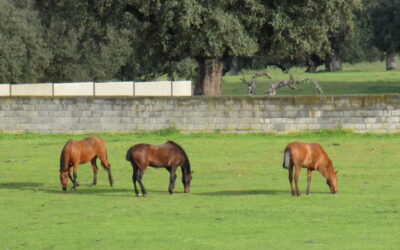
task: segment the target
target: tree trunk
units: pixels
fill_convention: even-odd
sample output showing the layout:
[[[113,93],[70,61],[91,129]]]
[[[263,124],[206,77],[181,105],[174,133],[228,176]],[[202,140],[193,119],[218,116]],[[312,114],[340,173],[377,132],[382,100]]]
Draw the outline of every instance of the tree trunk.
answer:
[[[325,63],[326,71],[331,72],[337,72],[342,70],[342,60],[338,56],[333,54],[333,55],[330,56]]]
[[[233,57],[231,61],[231,65],[229,73],[230,73],[230,75],[234,76],[238,75],[239,67],[239,61],[238,57]]]
[[[220,96],[221,94],[220,88],[222,79],[223,67],[223,60],[219,58],[212,59],[202,59],[198,60],[199,65],[199,69],[198,73],[197,80],[194,92],[195,95]]]
[[[308,66],[305,72],[308,73],[315,73],[317,69],[318,65],[319,64],[312,59],[315,59],[311,56],[310,55],[307,59],[308,63]]]
[[[398,67],[395,60],[397,53],[394,51],[390,51],[389,53],[389,50],[386,54],[386,70],[398,70]]]

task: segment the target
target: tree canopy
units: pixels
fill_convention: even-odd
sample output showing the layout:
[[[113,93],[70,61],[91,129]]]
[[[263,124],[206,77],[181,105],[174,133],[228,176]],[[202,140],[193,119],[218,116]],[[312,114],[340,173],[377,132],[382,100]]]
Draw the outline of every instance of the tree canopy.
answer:
[[[0,0],[0,40],[3,45],[0,49],[0,81],[5,82],[66,81],[137,80],[153,79],[166,73],[171,80],[176,77],[195,78],[195,94],[219,95],[222,75],[224,71],[224,63],[235,57],[251,57],[266,58],[271,63],[291,62],[295,63],[304,62],[308,56],[315,55],[321,58],[327,58],[334,55],[350,61],[349,44],[356,44],[355,40],[359,39],[364,22],[357,22],[363,2],[359,0],[302,0],[298,1],[280,0],[130,0],[72,0],[66,1],[44,0],[24,0],[18,1]],[[368,12],[375,17],[379,15],[377,10]],[[397,39],[394,35],[387,40]]]

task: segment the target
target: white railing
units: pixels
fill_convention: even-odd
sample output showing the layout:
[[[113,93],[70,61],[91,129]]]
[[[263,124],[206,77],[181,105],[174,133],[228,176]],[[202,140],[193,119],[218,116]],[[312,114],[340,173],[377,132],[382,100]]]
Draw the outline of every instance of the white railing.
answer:
[[[0,96],[192,96],[192,86],[191,81],[155,81],[153,82],[90,82],[68,83],[46,83],[24,84],[0,84]]]

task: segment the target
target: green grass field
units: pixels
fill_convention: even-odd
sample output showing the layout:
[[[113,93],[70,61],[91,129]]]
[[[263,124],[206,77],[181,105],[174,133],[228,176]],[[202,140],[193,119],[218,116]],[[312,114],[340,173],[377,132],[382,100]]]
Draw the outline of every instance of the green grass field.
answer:
[[[291,73],[297,78],[302,79],[306,78],[316,80],[321,86],[325,94],[372,94],[395,93],[400,93],[400,71],[386,71],[384,62],[376,62],[372,63],[344,64],[342,72],[324,73],[304,73],[305,68],[292,68]],[[231,76],[227,75],[223,77],[223,81],[221,89],[223,95],[247,95],[247,89],[244,84],[240,79],[244,76],[246,80],[251,81],[251,76],[256,71],[245,70],[237,76]],[[263,95],[269,88],[272,83],[278,80],[284,80],[289,78],[289,75],[284,73],[279,69],[272,67],[269,71],[273,79],[271,80],[264,77],[257,78],[257,84],[256,95]],[[315,90],[314,86],[307,84],[298,86],[298,90],[282,89],[276,95],[310,95],[315,94]]]
[[[398,249],[400,242],[400,205],[399,201],[400,185],[400,168],[399,163],[400,135],[357,135],[338,131],[303,134],[281,135],[170,134],[166,133],[138,134],[100,134],[106,141],[115,184],[112,188],[108,186],[106,170],[99,171],[97,187],[88,187],[92,179],[91,167],[87,164],[80,166],[78,177],[81,184],[77,191],[62,192],[59,182],[59,158],[61,149],[68,139],[82,139],[84,135],[0,135],[0,249],[237,249]],[[144,183],[148,191],[148,198],[135,197],[131,180],[131,165],[124,159],[126,151],[131,145],[142,142],[157,144],[173,139],[185,148],[194,171],[190,194],[184,194],[179,172],[174,196],[167,193],[169,173],[162,169],[149,169],[144,176]],[[286,144],[295,140],[321,143],[333,161],[335,170],[339,170],[339,191],[337,195],[331,195],[323,177],[315,171],[311,185],[311,195],[305,196],[306,180],[306,171],[302,171],[300,182],[302,196],[291,197],[286,171],[282,167],[282,151]]]

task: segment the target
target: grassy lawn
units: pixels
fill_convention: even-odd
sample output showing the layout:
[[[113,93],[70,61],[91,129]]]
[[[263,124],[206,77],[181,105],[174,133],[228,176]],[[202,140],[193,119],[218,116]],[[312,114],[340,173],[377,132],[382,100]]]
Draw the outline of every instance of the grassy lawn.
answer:
[[[90,164],[81,165],[78,175],[81,185],[77,191],[62,192],[59,182],[59,158],[61,149],[68,139],[81,139],[84,135],[0,135],[0,249],[232,249],[391,249],[398,248],[400,241],[399,161],[400,135],[357,135],[340,132],[326,132],[294,135],[248,135],[196,134],[188,135],[161,133],[145,134],[102,134],[107,146],[115,183],[115,187],[109,188],[106,171],[100,169],[97,187],[89,187],[92,177]],[[172,196],[167,193],[169,175],[165,170],[148,169],[143,178],[149,197],[134,197],[131,179],[131,165],[124,159],[126,151],[131,145],[142,142],[157,144],[173,139],[185,148],[194,171],[191,192],[184,195],[179,172],[175,192]],[[302,195],[297,198],[291,196],[286,171],[282,167],[282,150],[286,144],[295,140],[321,143],[333,161],[335,170],[339,170],[339,191],[337,195],[331,195],[323,177],[315,171],[311,185],[311,195],[305,196],[306,180],[306,171],[302,171],[300,182]]]
[[[305,68],[295,68],[291,69],[291,73],[297,78],[302,79],[306,78],[316,80],[321,86],[325,94],[372,94],[395,93],[400,93],[400,71],[386,71],[384,62],[375,62],[373,63],[344,64],[342,72],[324,73],[313,73],[315,74],[304,73]],[[223,95],[247,95],[247,89],[240,79],[244,76],[249,82],[254,71],[247,70],[242,72],[237,76],[224,76],[221,90]],[[278,80],[284,80],[289,78],[289,75],[282,73],[280,69],[272,67],[269,71],[274,80],[270,80],[265,77],[259,77],[257,81],[257,95],[263,95],[269,88],[272,83]],[[305,85],[300,85],[298,90],[284,89],[280,90],[277,95],[310,95],[315,93],[315,87],[306,83]]]

